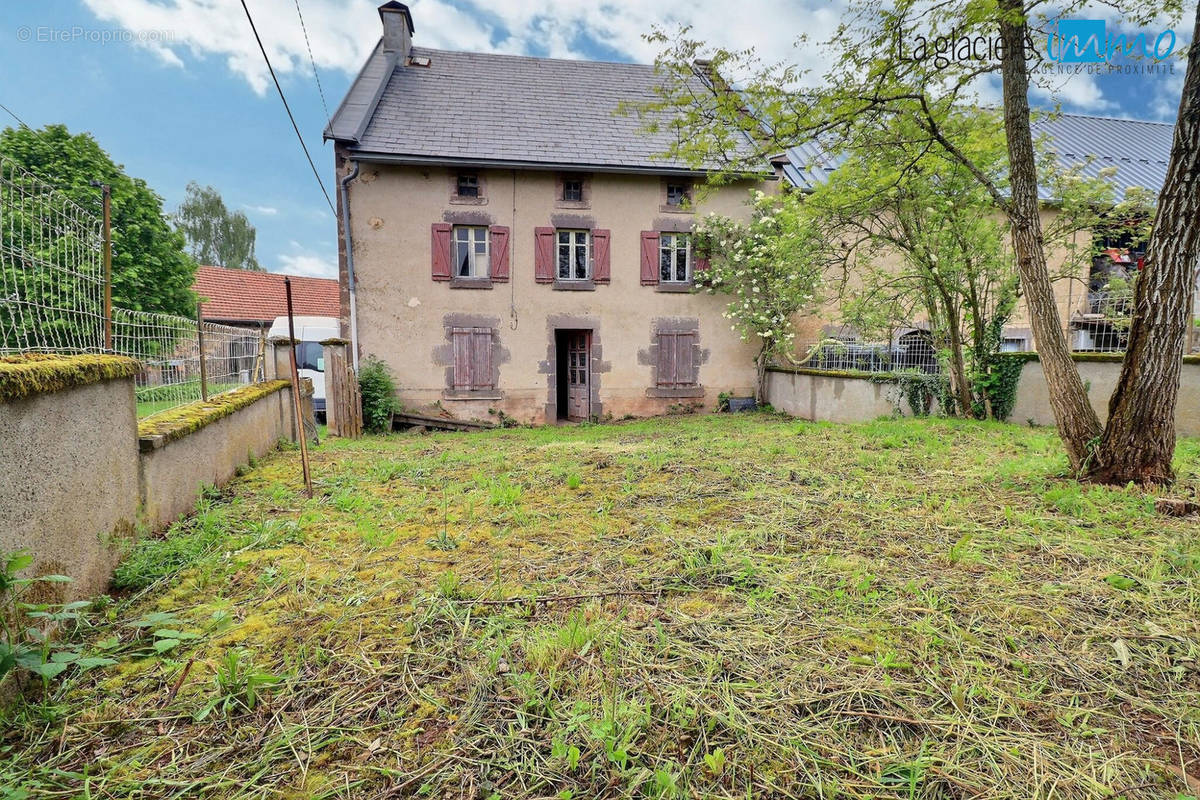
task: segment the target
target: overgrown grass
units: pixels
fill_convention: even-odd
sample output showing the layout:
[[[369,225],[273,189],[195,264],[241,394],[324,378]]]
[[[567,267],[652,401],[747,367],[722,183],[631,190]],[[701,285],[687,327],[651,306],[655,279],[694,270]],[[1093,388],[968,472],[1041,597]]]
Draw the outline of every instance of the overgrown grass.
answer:
[[[995,424],[905,419],[852,426],[800,423],[762,415],[728,415],[591,426],[333,441],[313,451],[318,498],[303,498],[296,452],[280,452],[160,540],[142,543],[120,570],[120,583],[141,592],[109,608],[94,637],[121,661],[12,709],[0,742],[0,786],[22,787],[36,797],[386,797],[1189,798],[1200,790],[1200,543],[1197,520],[1157,516],[1150,496],[1136,490],[1081,486],[1062,477],[1065,461],[1051,431]],[[1188,441],[1179,448],[1180,494],[1194,497],[1200,484],[1200,445]]]

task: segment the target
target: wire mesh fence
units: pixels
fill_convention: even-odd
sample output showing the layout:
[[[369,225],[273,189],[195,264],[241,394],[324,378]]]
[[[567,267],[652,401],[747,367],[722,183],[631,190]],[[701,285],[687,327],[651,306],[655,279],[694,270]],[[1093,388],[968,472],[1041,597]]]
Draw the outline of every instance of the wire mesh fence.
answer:
[[[0,155],[0,355],[30,352],[65,353],[111,353],[133,357],[143,365],[134,385],[141,417],[262,379],[265,373],[265,337],[263,331],[205,322],[176,315],[111,308],[111,328],[106,324],[103,219]]]
[[[848,338],[826,338],[805,343],[798,348],[802,366],[812,369],[835,371],[848,371],[887,374],[905,371],[915,371],[927,374],[937,374],[940,370],[937,352],[927,334],[921,330],[900,337],[895,341],[864,341]]]

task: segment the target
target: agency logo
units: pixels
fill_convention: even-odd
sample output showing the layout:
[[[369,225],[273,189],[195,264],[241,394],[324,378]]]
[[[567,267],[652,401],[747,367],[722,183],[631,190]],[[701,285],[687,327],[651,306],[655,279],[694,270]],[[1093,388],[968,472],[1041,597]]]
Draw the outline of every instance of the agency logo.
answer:
[[[1122,59],[1141,58],[1161,61],[1171,56],[1176,44],[1176,35],[1172,29],[1166,29],[1155,34],[1152,42],[1145,31],[1139,32],[1131,37],[1120,31],[1109,32],[1104,19],[1058,19],[1047,31],[1045,55],[1051,60],[1060,64],[1111,64]]]

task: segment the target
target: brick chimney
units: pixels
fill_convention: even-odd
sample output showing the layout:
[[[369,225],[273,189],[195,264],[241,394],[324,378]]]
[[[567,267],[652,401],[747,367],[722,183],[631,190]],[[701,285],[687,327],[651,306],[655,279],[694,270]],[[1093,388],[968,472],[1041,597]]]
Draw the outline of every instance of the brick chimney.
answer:
[[[383,47],[385,52],[396,53],[398,62],[403,65],[410,54],[414,29],[411,14],[408,6],[403,3],[390,0],[377,8],[382,22],[383,30]]]

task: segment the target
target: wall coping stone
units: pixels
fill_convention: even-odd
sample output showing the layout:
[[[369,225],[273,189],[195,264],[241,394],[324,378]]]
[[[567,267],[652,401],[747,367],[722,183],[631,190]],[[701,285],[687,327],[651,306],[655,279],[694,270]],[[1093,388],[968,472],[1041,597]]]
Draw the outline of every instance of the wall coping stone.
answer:
[[[765,368],[767,372],[810,375],[821,377],[847,378],[867,380],[878,383],[889,383],[894,382],[898,379],[890,373],[876,373],[859,370],[834,370],[797,366],[770,365]]]
[[[247,386],[212,396],[206,401],[196,401],[151,415],[138,422],[139,452],[148,452],[161,448],[167,444],[205,427],[291,385],[289,380],[271,380]]]
[[[1124,353],[1118,352],[1072,352],[1072,360],[1077,362],[1104,363],[1121,363],[1124,358]],[[1023,361],[1039,361],[1038,352],[1022,352],[999,353],[997,357]],[[1200,354],[1183,355],[1182,362],[1186,364],[1200,364]]]
[[[10,402],[41,394],[50,393],[109,380],[134,377],[140,370],[140,364],[133,358],[100,354],[59,355],[40,353],[28,354],[0,357],[0,402]]]

